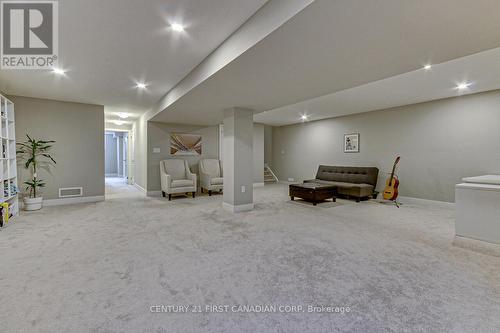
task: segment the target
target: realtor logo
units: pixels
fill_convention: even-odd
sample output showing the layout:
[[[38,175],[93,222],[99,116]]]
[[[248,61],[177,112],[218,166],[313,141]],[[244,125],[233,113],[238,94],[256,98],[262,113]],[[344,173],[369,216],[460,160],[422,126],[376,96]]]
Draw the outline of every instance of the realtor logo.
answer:
[[[0,63],[1,69],[50,69],[57,65],[58,53],[58,5],[57,1],[18,1],[11,0],[7,1],[0,1],[1,13],[1,39]]]

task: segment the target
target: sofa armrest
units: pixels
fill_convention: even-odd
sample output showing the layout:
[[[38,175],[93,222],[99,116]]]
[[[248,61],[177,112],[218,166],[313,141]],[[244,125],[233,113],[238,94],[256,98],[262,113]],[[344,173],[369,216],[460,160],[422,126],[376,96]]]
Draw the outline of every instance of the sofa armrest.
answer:
[[[187,179],[192,180],[194,184],[195,190],[197,187],[197,175],[193,173],[188,169],[186,173]]]
[[[211,176],[208,174],[201,171],[200,172],[200,185],[205,188],[208,188],[210,185],[211,180]]]
[[[161,172],[161,190],[165,192],[167,192],[170,190],[171,180],[171,176],[165,173]]]

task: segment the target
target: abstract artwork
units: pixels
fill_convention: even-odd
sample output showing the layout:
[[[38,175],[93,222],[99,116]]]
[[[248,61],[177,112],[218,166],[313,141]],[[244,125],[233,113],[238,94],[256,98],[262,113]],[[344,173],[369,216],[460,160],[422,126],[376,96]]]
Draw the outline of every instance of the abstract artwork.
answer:
[[[359,133],[353,133],[351,134],[345,134],[344,137],[344,152],[347,153],[357,153],[360,151],[359,148]]]
[[[170,155],[201,155],[202,151],[202,136],[195,134],[170,134]]]

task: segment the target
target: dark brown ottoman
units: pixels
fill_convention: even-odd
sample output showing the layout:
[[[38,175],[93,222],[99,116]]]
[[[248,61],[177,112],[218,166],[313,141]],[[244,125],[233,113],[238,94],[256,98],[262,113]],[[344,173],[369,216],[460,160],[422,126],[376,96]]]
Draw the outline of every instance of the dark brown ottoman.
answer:
[[[289,185],[289,195],[292,201],[296,197],[312,202],[315,207],[319,201],[320,202],[331,198],[334,203],[336,200],[337,187],[332,185],[309,182],[310,183],[294,184]]]

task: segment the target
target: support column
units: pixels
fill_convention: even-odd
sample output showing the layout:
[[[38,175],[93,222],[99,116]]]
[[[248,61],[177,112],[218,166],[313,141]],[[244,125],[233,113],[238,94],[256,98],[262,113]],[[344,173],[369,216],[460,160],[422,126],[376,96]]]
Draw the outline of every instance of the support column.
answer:
[[[254,206],[253,201],[253,111],[249,109],[239,108],[235,107],[224,111],[224,132],[223,144],[224,148],[223,155],[223,178],[224,183],[223,202],[223,207],[228,210],[234,212],[238,212],[252,210]]]

